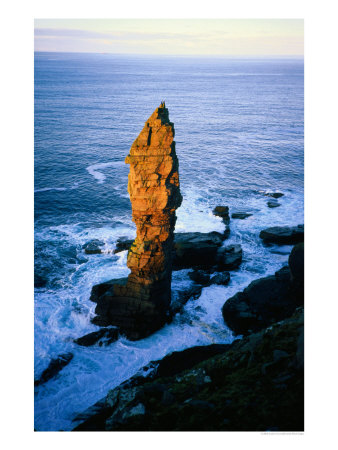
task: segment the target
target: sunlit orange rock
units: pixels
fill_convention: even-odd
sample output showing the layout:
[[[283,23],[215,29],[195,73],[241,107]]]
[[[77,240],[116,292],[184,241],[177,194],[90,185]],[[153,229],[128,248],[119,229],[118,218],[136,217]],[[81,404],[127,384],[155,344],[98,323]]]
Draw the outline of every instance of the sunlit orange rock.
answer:
[[[96,309],[98,316],[93,322],[104,325],[110,324],[119,326],[121,331],[131,339],[138,339],[150,334],[161,327],[166,321],[171,298],[172,250],[176,217],[175,210],[181,205],[182,199],[179,186],[178,161],[175,150],[174,133],[174,124],[170,122],[168,110],[163,102],[147,120],[143,129],[132,145],[126,160],[130,167],[128,186],[132,207],[132,217],[137,229],[137,236],[128,253],[127,264],[131,271],[125,283],[112,285],[110,289],[99,298]]]

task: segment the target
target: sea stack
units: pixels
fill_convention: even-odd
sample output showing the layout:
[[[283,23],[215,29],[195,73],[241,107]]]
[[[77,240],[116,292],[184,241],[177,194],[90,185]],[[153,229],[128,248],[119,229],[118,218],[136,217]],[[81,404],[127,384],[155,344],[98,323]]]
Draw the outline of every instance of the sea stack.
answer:
[[[182,199],[179,186],[178,163],[175,149],[174,134],[174,124],[169,121],[169,113],[163,101],[146,122],[143,129],[132,145],[125,162],[130,165],[128,187],[132,208],[132,217],[137,229],[137,235],[128,253],[127,264],[131,271],[125,283],[113,284],[97,301],[96,313],[106,318],[103,322],[118,326],[123,334],[133,340],[143,338],[163,326],[167,319],[171,298],[172,252],[176,216],[175,211],[181,205]],[[100,323],[100,319],[93,322]]]

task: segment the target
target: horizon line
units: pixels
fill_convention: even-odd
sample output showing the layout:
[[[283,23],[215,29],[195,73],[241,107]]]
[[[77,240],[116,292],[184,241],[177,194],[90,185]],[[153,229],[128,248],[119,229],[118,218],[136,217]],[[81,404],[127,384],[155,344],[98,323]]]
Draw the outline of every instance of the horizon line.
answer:
[[[233,57],[236,58],[240,57],[247,58],[259,58],[257,57],[266,58],[283,58],[304,59],[304,54],[295,55],[293,54],[287,54],[283,55],[277,54],[258,54],[254,55],[236,54],[181,54],[145,53],[127,53],[105,52],[96,52],[76,51],[78,52],[70,51],[56,51],[50,50],[48,51],[34,50],[34,54],[39,53],[48,53],[71,54],[93,54],[97,55],[130,56],[150,56],[173,57],[208,57],[206,58],[215,57],[225,57],[229,58]]]

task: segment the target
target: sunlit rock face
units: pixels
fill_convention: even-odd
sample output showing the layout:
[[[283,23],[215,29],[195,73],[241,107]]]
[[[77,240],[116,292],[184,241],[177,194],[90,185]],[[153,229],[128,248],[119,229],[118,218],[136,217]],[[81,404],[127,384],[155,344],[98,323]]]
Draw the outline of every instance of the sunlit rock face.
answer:
[[[176,217],[175,210],[181,205],[182,199],[179,186],[178,161],[175,150],[174,133],[174,125],[169,120],[169,113],[163,101],[146,122],[144,128],[132,145],[129,154],[126,158],[126,163],[130,165],[128,188],[132,206],[132,217],[137,229],[137,236],[129,251],[127,264],[131,271],[125,284],[115,284],[104,296],[104,302],[99,300],[96,310],[97,314],[106,315],[110,324],[119,326],[122,333],[126,334],[130,339],[138,339],[150,334],[161,327],[166,321],[171,298],[172,251]]]

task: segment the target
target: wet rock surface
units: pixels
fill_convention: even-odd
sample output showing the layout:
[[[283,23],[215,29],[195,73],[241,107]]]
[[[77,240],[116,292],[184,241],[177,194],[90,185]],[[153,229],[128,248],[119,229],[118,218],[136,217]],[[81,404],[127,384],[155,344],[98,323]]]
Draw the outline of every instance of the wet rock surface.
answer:
[[[116,247],[113,253],[116,253],[114,254],[127,250],[129,250],[131,246],[134,241],[132,239],[128,239],[124,237],[122,237],[117,240]]]
[[[236,219],[238,219],[243,220],[253,215],[252,213],[238,212],[234,212],[236,213],[232,213],[231,218]]]
[[[265,243],[288,244],[295,244],[304,241],[304,225],[299,225],[293,227],[281,226],[277,226],[268,228],[261,231],[259,236]]]
[[[222,309],[223,318],[228,326],[236,334],[241,334],[246,335],[264,328],[273,323],[290,316],[295,310],[298,307],[304,303],[304,273],[302,267],[304,267],[304,247],[300,244],[292,250],[289,259],[290,269],[287,265],[273,275],[253,281],[244,291],[239,293],[227,300]]]
[[[227,285],[230,281],[230,273],[228,272],[222,272],[224,273],[219,273],[210,278],[210,284],[223,285]]]
[[[218,249],[222,246],[225,236],[222,234],[214,231],[209,233],[192,232],[188,233],[175,233],[174,243],[173,269],[177,270],[194,267],[205,268],[215,265],[215,262]]]
[[[233,270],[239,267],[241,263],[243,258],[243,254],[241,246],[238,244],[233,244],[220,248],[217,254],[216,260],[217,262],[218,270]]]
[[[101,346],[105,346],[109,345],[114,342],[118,339],[118,327],[106,327],[94,332],[88,334],[74,340],[75,343],[82,346],[87,346],[85,347],[96,345]]]
[[[69,352],[69,353],[62,354],[57,357],[58,358],[53,358],[50,362],[48,367],[43,372],[40,378],[39,379],[34,381],[34,386],[38,386],[45,383],[56,376],[62,369],[70,363],[73,358],[73,354]]]
[[[283,197],[284,195],[283,193],[279,192],[268,192],[263,195],[277,199]]]
[[[97,239],[94,239],[90,241],[83,245],[84,252],[87,254],[101,254],[102,252],[102,248],[105,244],[104,242]]]
[[[195,270],[195,271],[188,273],[189,278],[193,281],[198,284],[201,284],[202,286],[206,286],[210,285],[210,274],[202,270]]]
[[[203,287],[199,285],[194,285],[187,289],[177,291],[173,297],[172,300],[170,307],[170,317],[172,317],[176,314],[181,311],[184,305],[190,300],[195,300],[199,298],[201,294],[202,290]]]
[[[267,204],[268,207],[271,208],[275,208],[281,206],[280,203],[279,203],[276,201],[268,201]]]

